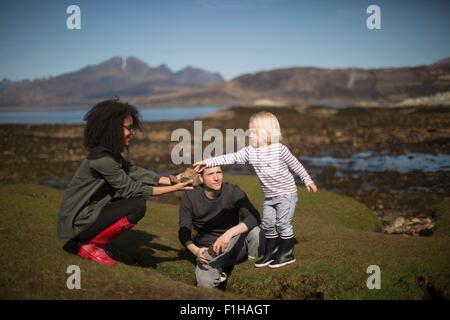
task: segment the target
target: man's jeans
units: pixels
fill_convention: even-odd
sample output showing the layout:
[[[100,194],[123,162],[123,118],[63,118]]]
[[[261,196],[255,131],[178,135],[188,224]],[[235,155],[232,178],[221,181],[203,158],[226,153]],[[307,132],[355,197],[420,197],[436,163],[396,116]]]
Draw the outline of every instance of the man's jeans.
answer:
[[[294,215],[296,206],[298,199],[297,193],[293,193],[289,194],[285,194],[278,196],[265,198],[263,209],[262,229],[263,229],[267,238],[272,238],[279,235],[282,238],[289,238],[293,237],[292,219]]]
[[[203,254],[210,264],[201,264],[198,258],[195,272],[198,286],[211,288],[219,285],[221,281],[221,273],[223,269],[233,266],[238,263],[245,261],[249,257],[257,257],[263,254],[264,246],[264,236],[259,227],[255,227],[250,231],[234,237],[231,240],[227,248],[219,255],[213,258],[206,250]]]

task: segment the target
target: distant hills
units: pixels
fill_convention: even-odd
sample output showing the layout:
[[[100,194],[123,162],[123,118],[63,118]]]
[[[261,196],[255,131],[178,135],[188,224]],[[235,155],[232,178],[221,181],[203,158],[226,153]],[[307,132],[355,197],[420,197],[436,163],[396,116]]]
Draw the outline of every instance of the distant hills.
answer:
[[[450,91],[450,58],[446,58],[431,65],[413,67],[397,68],[363,69],[358,68],[336,69],[327,69],[307,67],[290,68],[259,72],[240,76],[225,83],[182,92],[178,92],[135,98],[134,102],[143,105],[160,105],[181,104],[185,105],[218,104],[253,105],[310,104],[357,104],[361,105],[401,103],[407,99],[430,96],[440,93]]]
[[[134,57],[127,58],[115,57],[100,64],[86,67],[78,71],[61,75],[53,78],[15,83],[6,80],[0,81],[0,106],[29,105],[59,105],[92,103],[101,99],[118,96],[138,105],[151,106],[195,105],[229,105],[234,104],[259,105],[297,104],[301,103],[316,104],[380,104],[399,103],[407,99],[429,96],[450,91],[450,57],[429,65],[398,68],[363,69],[358,68],[330,69],[307,67],[297,67],[246,74],[225,82],[221,75],[190,67],[174,72],[164,65],[153,68]]]
[[[144,96],[203,87],[225,82],[219,73],[211,73],[197,68],[187,67],[177,72],[173,72],[165,64],[152,68],[144,62],[134,57],[114,57],[97,65],[88,66],[80,70],[50,78],[31,81],[12,82],[6,79],[0,82],[0,106],[32,105],[63,105],[91,103],[103,99],[118,96],[126,98],[140,96]]]

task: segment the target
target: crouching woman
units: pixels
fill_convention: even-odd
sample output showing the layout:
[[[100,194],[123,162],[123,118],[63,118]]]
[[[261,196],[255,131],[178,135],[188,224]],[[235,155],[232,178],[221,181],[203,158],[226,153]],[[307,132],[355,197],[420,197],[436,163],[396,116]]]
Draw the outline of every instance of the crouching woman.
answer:
[[[135,166],[123,158],[122,153],[128,150],[130,140],[134,135],[135,130],[140,129],[140,114],[134,106],[113,99],[104,101],[95,105],[85,116],[84,145],[88,155],[81,163],[64,194],[58,216],[57,234],[59,239],[70,239],[78,243],[78,254],[81,258],[93,260],[98,263],[112,266],[116,264],[115,260],[110,257],[103,248],[105,244],[109,243],[114,237],[125,230],[132,228],[140,220],[144,217],[146,210],[146,201],[149,197],[179,190],[193,189],[189,186],[192,181],[171,185],[169,177],[163,177],[152,171]]]

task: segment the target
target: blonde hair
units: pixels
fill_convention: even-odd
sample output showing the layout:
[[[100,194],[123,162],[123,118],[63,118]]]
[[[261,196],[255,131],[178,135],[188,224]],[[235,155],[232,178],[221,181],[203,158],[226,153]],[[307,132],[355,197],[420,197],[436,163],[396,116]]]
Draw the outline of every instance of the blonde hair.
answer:
[[[260,147],[262,144],[268,146],[274,143],[280,142],[282,138],[281,133],[279,122],[277,118],[274,114],[265,111],[261,111],[251,116],[249,120],[249,125],[250,129],[254,129],[259,141],[258,143]]]

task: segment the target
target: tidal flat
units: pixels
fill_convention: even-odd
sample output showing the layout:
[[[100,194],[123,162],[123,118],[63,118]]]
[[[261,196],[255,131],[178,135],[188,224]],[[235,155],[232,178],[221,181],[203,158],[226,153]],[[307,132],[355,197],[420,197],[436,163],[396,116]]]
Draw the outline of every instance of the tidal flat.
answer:
[[[247,129],[249,117],[254,113],[263,110],[273,112],[279,119],[282,128],[283,142],[296,155],[312,176],[319,188],[341,193],[362,202],[375,211],[384,224],[392,224],[397,217],[434,217],[436,206],[450,195],[450,164],[448,160],[450,153],[450,107],[374,107],[368,108],[352,107],[340,109],[314,106],[264,107],[247,107],[239,106],[221,110],[211,115],[200,118],[203,132],[214,127],[224,134],[226,129]],[[63,188],[67,185],[80,162],[85,156],[82,125],[22,125],[2,124],[0,128],[2,164],[0,171],[1,184],[14,183],[34,183]],[[171,140],[171,133],[177,129],[187,129],[193,136],[194,122],[190,120],[144,123],[142,130],[132,140],[128,156],[135,164],[163,173],[176,173],[191,165],[175,165],[171,158],[171,151],[180,142]],[[235,166],[224,167],[225,174],[242,175],[254,174],[248,166]],[[166,202],[177,202],[175,195],[160,198]],[[205,141],[202,148],[212,142]]]

